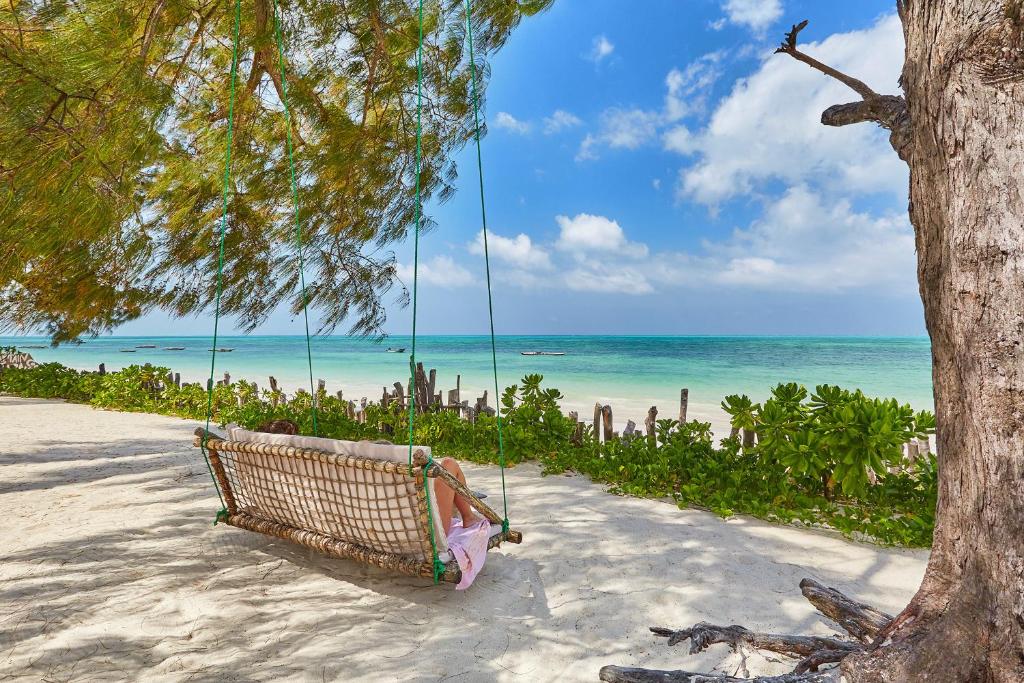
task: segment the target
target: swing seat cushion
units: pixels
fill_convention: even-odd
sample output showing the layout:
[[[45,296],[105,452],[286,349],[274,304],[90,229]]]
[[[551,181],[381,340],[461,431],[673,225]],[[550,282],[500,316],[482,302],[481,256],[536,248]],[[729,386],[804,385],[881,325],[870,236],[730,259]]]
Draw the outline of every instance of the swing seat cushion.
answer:
[[[429,535],[425,534],[422,513],[415,479],[404,472],[386,472],[337,462],[329,464],[318,459],[268,453],[242,452],[225,453],[221,456],[238,510],[254,517],[322,534],[380,552],[423,560],[432,556]],[[229,427],[229,441],[284,446],[406,465],[409,455],[409,446],[254,432],[237,427]],[[449,558],[447,542],[436,506],[431,504],[435,544],[443,562]],[[431,501],[435,501],[435,477],[426,477]],[[429,456],[429,447],[413,447]]]

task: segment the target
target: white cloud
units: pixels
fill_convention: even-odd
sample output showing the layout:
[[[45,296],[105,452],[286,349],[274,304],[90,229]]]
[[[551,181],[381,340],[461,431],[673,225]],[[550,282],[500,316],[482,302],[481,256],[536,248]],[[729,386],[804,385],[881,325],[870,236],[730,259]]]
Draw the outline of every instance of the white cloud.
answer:
[[[536,245],[528,235],[521,233],[512,238],[502,236],[490,231],[486,242],[490,256],[523,270],[550,270],[552,266],[549,254],[543,249]],[[479,255],[484,255],[484,238],[483,231],[479,231],[475,240],[469,246],[469,252]]]
[[[611,267],[601,264],[595,264],[590,266],[577,268],[567,273],[564,279],[565,285],[570,289],[575,291],[608,292],[617,294],[640,295],[653,293],[654,289],[641,271],[631,268],[621,268]]]
[[[584,138],[576,154],[576,161],[586,161],[598,159],[601,147],[635,150],[658,138],[659,128],[677,121],[685,116],[703,112],[706,106],[706,98],[711,87],[722,74],[721,63],[725,55],[724,51],[716,51],[702,56],[682,69],[674,68],[667,74],[665,81],[666,93],[663,110],[611,107],[603,111],[600,117],[598,130]]]
[[[616,47],[609,41],[604,34],[596,36],[593,40],[591,50],[588,55],[588,58],[598,64],[612,53]]]
[[[886,288],[894,283],[902,283],[911,287],[916,275],[913,232],[904,212],[878,216],[855,212],[848,201],[829,202],[802,184],[792,188],[767,208],[763,215],[746,230],[737,231],[722,250],[730,258],[720,278],[722,282],[802,290],[835,290],[862,287]]]
[[[738,25],[746,26],[757,33],[761,33],[781,16],[783,11],[781,0],[727,0],[722,7],[729,22]],[[716,23],[711,26],[717,30],[722,27]]]
[[[449,255],[439,255],[428,260],[420,261],[418,269],[418,277],[420,282],[441,287],[459,287],[472,285],[475,281],[471,273],[463,267],[457,264]],[[413,264],[399,263],[397,270],[399,276],[407,286],[411,287],[413,280]]]
[[[581,125],[582,121],[570,112],[559,109],[553,112],[551,116],[545,118],[543,122],[543,129],[545,134],[550,135]]]
[[[658,118],[658,114],[638,109],[625,110],[613,108],[602,113],[602,139],[612,148],[636,149],[650,140],[656,133]]]
[[[699,153],[698,163],[681,171],[678,189],[679,196],[712,206],[737,195],[750,195],[764,182],[778,179],[790,185],[813,181],[847,192],[890,192],[905,198],[907,183],[907,168],[890,149],[885,132],[870,124],[834,128],[821,125],[820,113],[830,105],[857,99],[857,95],[843,85],[786,56],[778,55],[766,59],[753,75],[737,82],[731,93],[719,104],[705,129],[693,132],[676,127],[662,138],[665,148],[685,154]],[[903,61],[903,33],[898,17],[889,14],[868,29],[833,35],[821,42],[804,44],[804,50],[838,69],[855,75],[883,93],[895,89]]]
[[[659,253],[652,256],[652,264],[644,270],[655,284],[670,285],[708,283],[745,289],[808,292],[830,292],[857,289],[913,291],[916,274],[913,231],[904,212],[875,215],[855,211],[849,202],[829,200],[804,185],[797,185],[765,207],[763,214],[746,228],[734,231],[726,240],[705,243],[700,255]]]
[[[574,159],[578,162],[598,159],[599,157],[595,149],[600,141],[593,135],[588,133],[582,141]]]
[[[661,179],[659,178],[656,178],[652,179],[652,186],[656,191],[660,191],[661,187]]]
[[[704,111],[707,92],[722,75],[721,63],[725,55],[724,51],[719,50],[704,55],[689,64],[683,69],[673,68],[666,77],[665,118],[669,121],[675,121],[689,114]]]
[[[572,218],[563,215],[555,216],[560,229],[560,233],[556,246],[563,251],[579,253],[590,252],[611,252],[634,258],[642,258],[648,255],[648,248],[645,244],[629,242],[618,222],[602,216],[582,213]]]
[[[510,114],[506,112],[498,112],[495,118],[494,125],[498,128],[504,129],[517,134],[526,134],[530,132],[531,127],[529,123],[524,121],[520,121]]]
[[[599,157],[597,150],[600,146],[632,150],[641,147],[656,137],[661,115],[657,112],[646,111],[638,108],[628,109],[610,108],[601,113],[599,131],[595,134],[587,134],[581,144],[576,156],[577,161],[593,160]]]
[[[664,133],[662,138],[664,147],[666,150],[685,155],[692,154],[698,150],[698,143],[685,125],[677,125]]]

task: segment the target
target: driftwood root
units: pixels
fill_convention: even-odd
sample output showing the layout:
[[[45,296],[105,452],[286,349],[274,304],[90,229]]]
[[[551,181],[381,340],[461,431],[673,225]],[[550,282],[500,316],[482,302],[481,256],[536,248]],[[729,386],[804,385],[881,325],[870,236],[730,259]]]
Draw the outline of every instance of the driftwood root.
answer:
[[[736,651],[745,645],[755,649],[769,651],[799,659],[792,672],[783,675],[742,678],[721,674],[709,674],[676,670],[672,671],[613,666],[606,666],[601,669],[600,680],[612,683],[738,683],[746,682],[767,683],[822,683],[838,681],[841,676],[837,667],[821,668],[825,665],[837,664],[849,655],[866,651],[881,637],[885,637],[895,621],[893,617],[870,606],[850,598],[839,591],[806,577],[800,583],[801,592],[820,612],[846,632],[850,638],[788,635],[757,632],[738,625],[722,626],[701,622],[689,628],[679,629],[651,627],[651,633],[666,638],[669,646],[690,641],[689,654],[696,654],[715,644],[728,644]]]

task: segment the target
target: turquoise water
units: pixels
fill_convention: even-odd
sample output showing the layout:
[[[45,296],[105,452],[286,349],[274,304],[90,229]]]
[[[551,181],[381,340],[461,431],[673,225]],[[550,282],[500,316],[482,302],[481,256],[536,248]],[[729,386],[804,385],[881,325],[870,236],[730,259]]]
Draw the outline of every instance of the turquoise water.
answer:
[[[588,416],[597,401],[614,406],[616,424],[628,418],[640,421],[650,405],[657,405],[663,417],[677,415],[680,388],[690,389],[690,415],[712,421],[718,431],[725,422],[718,404],[726,394],[745,393],[760,401],[777,382],[799,382],[809,387],[826,382],[864,390],[869,395],[894,397],[919,409],[933,408],[928,338],[742,337],[504,336],[496,340],[501,387],[517,382],[526,373],[544,374],[546,384],[562,390],[566,410],[576,409]],[[38,361],[57,361],[78,369],[95,369],[101,361],[111,370],[135,363],[153,363],[181,373],[184,381],[204,381],[210,370],[210,337],[104,337],[55,348],[27,349]],[[406,380],[411,339],[397,336],[380,343],[342,337],[317,338],[312,340],[314,378],[324,378],[331,393],[341,388],[347,397],[379,399],[383,386]],[[233,348],[233,352],[216,354],[217,377],[225,371],[265,387],[268,375],[274,375],[286,390],[310,386],[304,338],[291,336],[221,337],[217,346]],[[471,399],[493,384],[489,338],[481,336],[432,336],[417,339],[417,360],[438,370],[438,390],[454,388],[456,374],[462,375],[463,398]],[[0,338],[0,345],[46,344],[42,338]],[[565,351],[565,356],[521,356],[523,350]],[[131,354],[119,350],[152,343],[156,349],[138,349]],[[386,353],[388,348],[406,348],[406,353]],[[185,346],[183,351],[162,350],[168,346]]]

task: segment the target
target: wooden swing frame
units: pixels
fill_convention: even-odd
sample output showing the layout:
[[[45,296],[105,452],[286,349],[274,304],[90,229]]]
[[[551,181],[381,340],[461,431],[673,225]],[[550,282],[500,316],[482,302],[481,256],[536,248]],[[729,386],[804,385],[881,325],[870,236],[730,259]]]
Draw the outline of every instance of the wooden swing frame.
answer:
[[[408,479],[415,484],[417,511],[417,531],[422,548],[431,548],[429,512],[425,482],[426,477],[438,478],[444,482],[493,524],[502,525],[503,521],[499,515],[443,467],[427,457],[423,450],[416,450],[413,456],[412,473],[408,464],[367,457],[334,454],[318,450],[281,445],[228,440],[202,428],[196,428],[193,446],[202,448],[205,440],[206,453],[225,504],[225,514],[218,518],[228,525],[282,539],[311,549],[326,556],[348,559],[379,567],[388,571],[426,578],[434,578],[434,566],[431,560],[381,551],[326,533],[321,529],[299,527],[268,516],[259,515],[240,508],[220,453],[243,453],[312,462],[327,468],[353,468],[391,475],[399,480]],[[502,542],[521,543],[523,534],[516,530],[511,529],[491,534],[487,549],[498,547]],[[444,568],[437,578],[442,582],[457,583],[461,580],[461,570],[454,558],[443,564]]]

